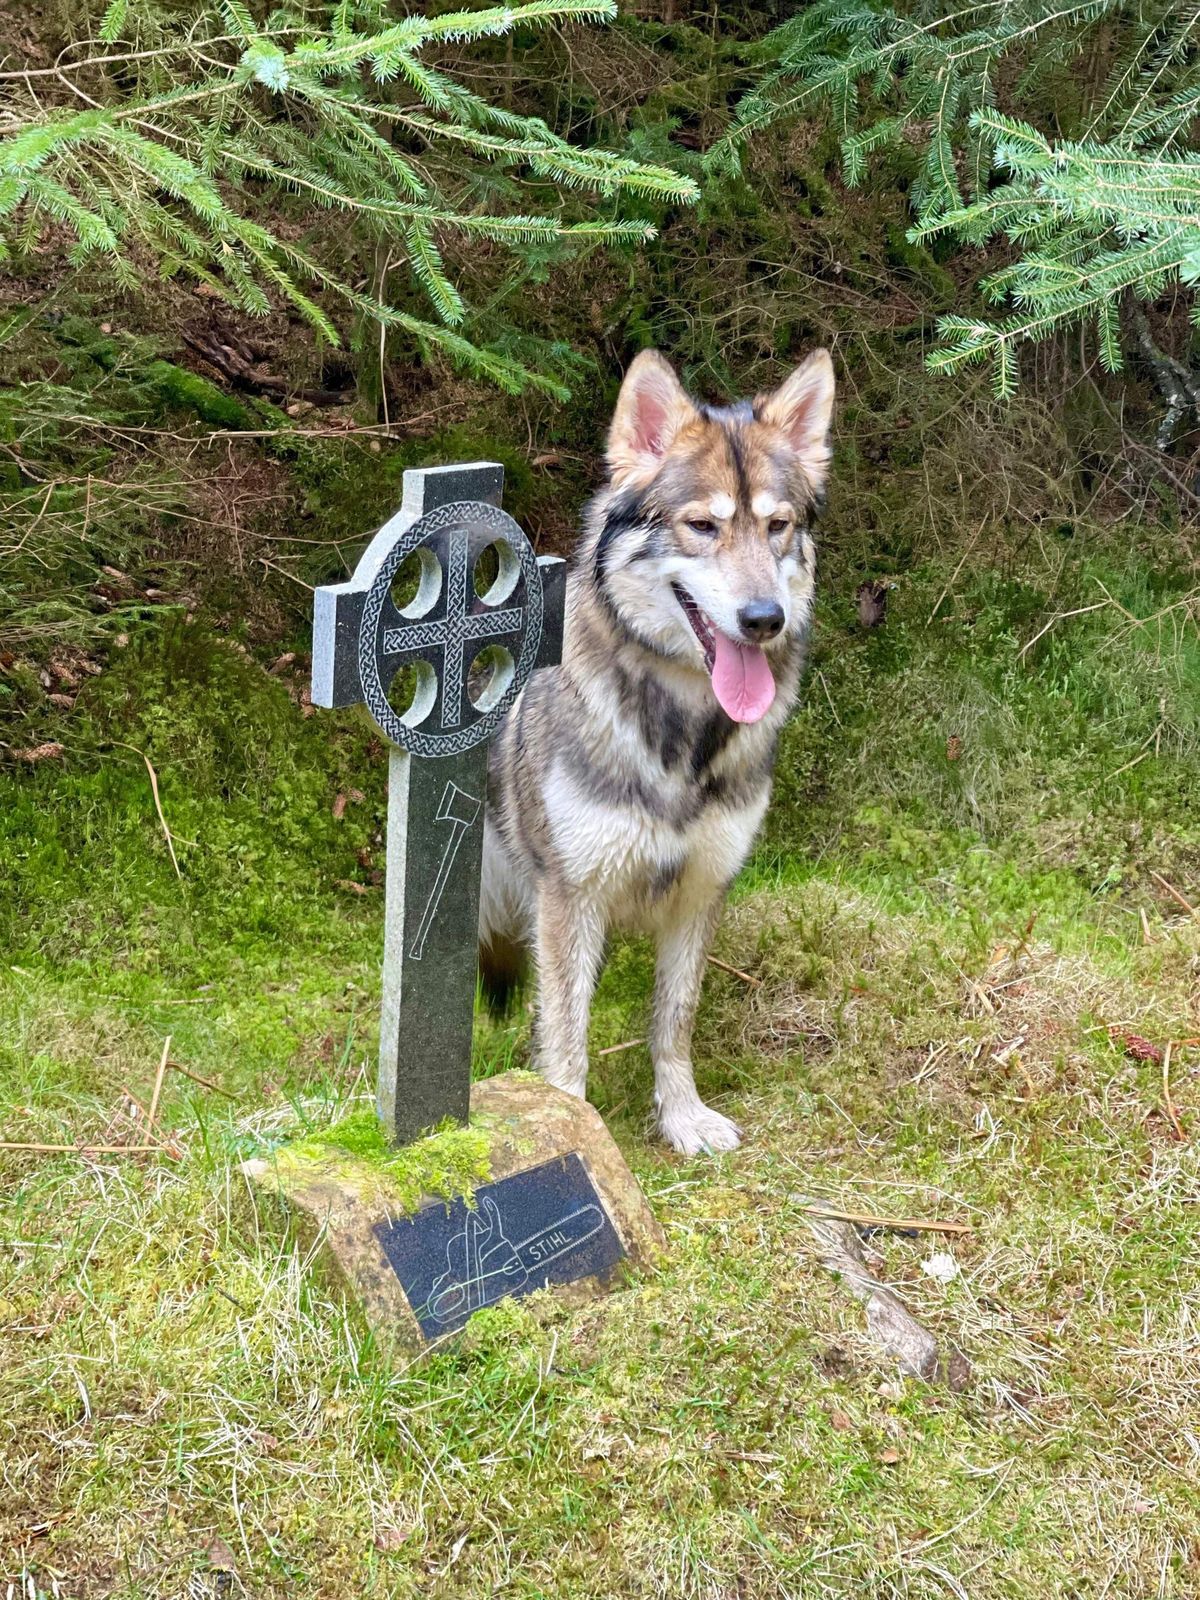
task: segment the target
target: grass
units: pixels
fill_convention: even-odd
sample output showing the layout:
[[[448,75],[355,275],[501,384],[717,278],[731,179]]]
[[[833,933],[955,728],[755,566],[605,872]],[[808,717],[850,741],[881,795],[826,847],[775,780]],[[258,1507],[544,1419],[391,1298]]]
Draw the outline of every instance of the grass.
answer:
[[[131,1138],[168,1033],[172,1057],[235,1099],[169,1072],[160,1112],[181,1159],[0,1155],[0,1576],[34,1597],[181,1595],[623,1597],[1004,1596],[1191,1596],[1200,1584],[1198,1245],[1200,1050],[1175,1052],[1172,1086],[1189,1138],[1177,1140],[1164,1113],[1160,1065],[1128,1055],[1110,1025],[1159,1041],[1199,1035],[1200,927],[1150,877],[1153,869],[1197,900],[1200,661],[1188,581],[1146,554],[1051,552],[1041,564],[964,574],[929,622],[947,573],[918,569],[894,594],[885,630],[860,634],[828,591],[804,707],[788,733],[770,827],[724,919],[718,953],[761,984],[710,971],[696,1035],[700,1087],[748,1129],[735,1156],[683,1163],[649,1137],[650,1067],[643,1047],[594,1058],[592,1094],[646,1189],[672,1247],[661,1275],[578,1313],[508,1303],[476,1317],[462,1345],[419,1366],[389,1371],[359,1323],[252,1196],[236,1161],[298,1135],[318,1140],[363,1127],[378,994],[382,753],[352,719],[305,717],[293,693],[228,643],[178,623],[136,636],[57,729],[64,758],[0,772],[0,851],[12,874],[0,936],[0,1128],[7,1139]],[[971,1221],[967,1237],[871,1235],[879,1272],[973,1369],[962,1392],[900,1380],[866,1335],[861,1308],[820,1264],[803,1203],[814,1196],[848,1209]],[[644,1034],[652,952],[633,940],[615,948],[593,1015],[593,1051]],[[526,1063],[529,1017],[477,1029],[477,1072]],[[155,765],[183,876],[173,871],[140,752]],[[955,1258],[949,1282],[922,1269],[935,1251]]]

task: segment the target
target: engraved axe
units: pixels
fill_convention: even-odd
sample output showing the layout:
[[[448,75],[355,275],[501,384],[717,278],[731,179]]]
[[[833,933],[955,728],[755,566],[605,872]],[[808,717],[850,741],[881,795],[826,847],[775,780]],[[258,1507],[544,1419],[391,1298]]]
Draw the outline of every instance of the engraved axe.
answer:
[[[452,780],[447,783],[440,800],[435,820],[450,823],[452,831],[446,843],[434,882],[409,952],[411,959],[420,961],[463,836],[475,822],[480,812],[481,802],[460,788]]]

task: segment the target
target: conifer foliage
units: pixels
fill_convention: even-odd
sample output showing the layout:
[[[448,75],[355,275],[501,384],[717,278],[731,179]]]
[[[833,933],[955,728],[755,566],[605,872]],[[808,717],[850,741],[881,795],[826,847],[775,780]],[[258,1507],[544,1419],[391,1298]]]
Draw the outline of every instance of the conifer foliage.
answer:
[[[1018,383],[1017,347],[1079,322],[1095,326],[1102,364],[1113,372],[1122,366],[1119,312],[1128,294],[1152,300],[1173,282],[1200,281],[1200,158],[1190,145],[1200,112],[1200,11],[1161,0],[984,0],[949,9],[922,1],[890,5],[874,0],[818,0],[767,36],[758,52],[763,75],[738,106],[734,127],[709,156],[714,169],[736,169],[745,139],[793,114],[827,106],[840,136],[846,179],[859,183],[872,156],[899,145],[917,149],[921,165],[911,191],[914,242],[946,236],[968,246],[1002,237],[1013,247],[1011,263],[983,280],[983,295],[1001,310],[991,317],[942,316],[929,365],[944,372],[989,359],[997,394],[1007,398]]]
[[[237,0],[109,0],[97,42],[65,52],[53,66],[0,71],[0,253],[20,256],[46,240],[62,244],[73,261],[100,260],[131,285],[150,261],[165,275],[184,274],[247,313],[267,314],[273,300],[289,302],[328,342],[339,342],[339,307],[404,332],[510,389],[554,380],[472,337],[463,296],[442,255],[447,236],[464,236],[513,250],[644,240],[654,232],[648,221],[621,213],[621,196],[684,203],[696,197],[693,181],[669,169],[567,142],[539,119],[515,114],[474,93],[438,58],[447,51],[526,29],[609,20],[616,0],[528,0],[510,5],[440,11],[432,5],[405,16],[387,0],[338,0],[319,6],[291,0],[272,8]],[[393,296],[348,267],[347,239],[386,248],[390,267],[406,263],[414,294]],[[542,202],[536,210],[519,209],[522,189],[482,173],[505,168]],[[310,226],[316,210],[337,214],[338,225]],[[586,200],[567,202],[569,190],[589,191]]]

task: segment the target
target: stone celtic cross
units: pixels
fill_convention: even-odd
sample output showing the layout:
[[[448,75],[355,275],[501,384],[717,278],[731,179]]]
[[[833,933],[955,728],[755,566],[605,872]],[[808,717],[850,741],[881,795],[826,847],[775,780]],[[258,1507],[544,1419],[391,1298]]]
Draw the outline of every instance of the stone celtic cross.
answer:
[[[501,508],[504,469],[494,462],[405,471],[402,509],[377,532],[349,581],[315,591],[312,701],[329,708],[363,704],[391,744],[386,865],[385,940],[377,1107],[388,1138],[403,1145],[449,1116],[464,1122],[468,1112],[488,742],[533,670],[561,658],[566,566],[556,558],[537,558],[523,531]]]

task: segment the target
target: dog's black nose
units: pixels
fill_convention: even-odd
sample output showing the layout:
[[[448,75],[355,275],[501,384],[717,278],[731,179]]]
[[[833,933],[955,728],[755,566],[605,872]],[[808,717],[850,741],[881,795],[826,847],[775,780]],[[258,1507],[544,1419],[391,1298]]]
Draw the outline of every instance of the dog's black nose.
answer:
[[[746,635],[757,641],[765,641],[775,638],[782,630],[785,618],[783,608],[775,599],[752,599],[737,612],[739,624]]]

